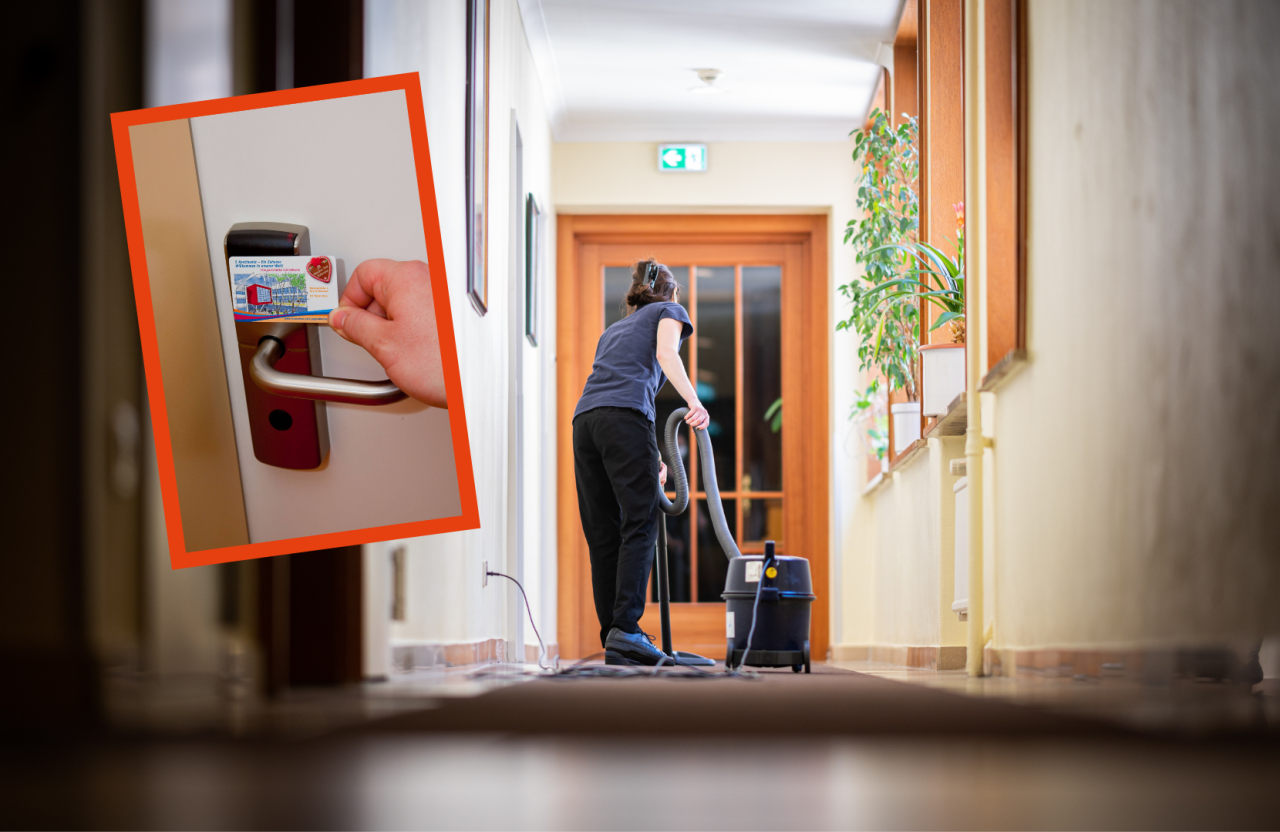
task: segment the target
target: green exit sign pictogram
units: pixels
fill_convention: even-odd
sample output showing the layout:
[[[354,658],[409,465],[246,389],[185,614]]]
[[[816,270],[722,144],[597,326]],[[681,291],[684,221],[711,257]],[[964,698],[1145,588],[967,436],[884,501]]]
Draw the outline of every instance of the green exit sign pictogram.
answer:
[[[659,146],[658,151],[659,172],[705,172],[707,168],[707,149],[705,144],[664,144]]]

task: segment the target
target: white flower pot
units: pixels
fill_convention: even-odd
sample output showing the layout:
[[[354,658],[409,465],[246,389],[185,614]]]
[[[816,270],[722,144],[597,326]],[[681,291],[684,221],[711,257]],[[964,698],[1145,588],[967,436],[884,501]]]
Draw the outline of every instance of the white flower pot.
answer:
[[[901,454],[917,440],[921,438],[921,429],[920,420],[921,406],[919,402],[906,402],[890,406],[893,422],[893,450],[895,456]]]
[[[932,417],[944,415],[952,401],[965,391],[966,375],[965,344],[936,344],[919,347],[922,364],[922,407],[924,416]]]

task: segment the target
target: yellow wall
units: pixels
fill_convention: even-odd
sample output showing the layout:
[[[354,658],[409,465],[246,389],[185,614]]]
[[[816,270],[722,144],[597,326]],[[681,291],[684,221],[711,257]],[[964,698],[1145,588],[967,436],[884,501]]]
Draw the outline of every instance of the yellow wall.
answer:
[[[1280,122],[1272,81],[1280,75],[1280,6],[1263,3],[1227,3],[1208,10],[1195,3],[1044,0],[1030,5],[1029,364],[995,394],[983,394],[983,429],[995,446],[984,454],[986,614],[995,624],[995,646],[1012,649],[1146,647],[1232,642],[1280,631],[1280,268],[1280,205],[1275,196],[1280,160],[1274,150]],[[939,550],[930,530],[944,526],[930,459],[920,459],[858,505],[843,543],[844,645],[949,644],[962,627],[931,599],[949,577],[950,554]]]
[[[928,440],[927,448],[897,467],[879,486],[857,501],[840,546],[844,570],[841,599],[844,608],[843,629],[835,643],[848,647],[885,646],[939,647],[964,645],[966,629],[950,607],[954,596],[954,486],[960,477],[950,475],[949,461],[963,457],[963,437],[945,437]]]
[[[553,152],[553,191],[558,212],[565,213],[633,208],[646,210],[755,209],[813,212],[835,211],[841,226],[853,215],[855,172],[851,158],[852,142],[735,142],[713,143],[708,146],[709,165],[706,173],[660,173],[657,169],[657,143],[642,142],[556,143]]]
[[[1029,16],[1031,89],[1029,367],[997,395],[995,419],[993,534],[998,642],[1005,647],[1135,645],[1205,642],[1280,631],[1280,342],[1278,266],[1280,158],[1274,150],[1280,122],[1273,81],[1280,76],[1280,7],[1270,4],[1061,2],[1032,3]]]

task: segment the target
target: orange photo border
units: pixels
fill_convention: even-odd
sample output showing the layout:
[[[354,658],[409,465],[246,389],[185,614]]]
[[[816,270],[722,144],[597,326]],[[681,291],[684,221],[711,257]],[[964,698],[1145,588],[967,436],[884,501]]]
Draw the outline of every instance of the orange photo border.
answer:
[[[111,118],[157,459],[171,563],[175,569],[478,528],[480,524],[434,184],[419,76],[417,72],[116,113]],[[190,552],[185,547],[150,286],[148,276],[129,130],[131,126],[399,90],[405,93],[437,323],[462,514],[449,517]]]

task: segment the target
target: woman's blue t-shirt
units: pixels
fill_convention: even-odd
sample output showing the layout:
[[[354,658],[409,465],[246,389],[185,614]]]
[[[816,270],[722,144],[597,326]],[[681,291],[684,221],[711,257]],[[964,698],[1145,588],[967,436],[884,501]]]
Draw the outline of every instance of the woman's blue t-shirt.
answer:
[[[674,318],[682,323],[681,342],[694,332],[685,308],[674,302],[658,302],[646,305],[608,327],[599,340],[592,369],[574,413],[575,418],[580,414],[599,407],[609,406],[630,408],[640,411],[652,422],[656,417],[654,403],[657,392],[667,380],[656,358],[656,337],[659,321],[664,318]]]

